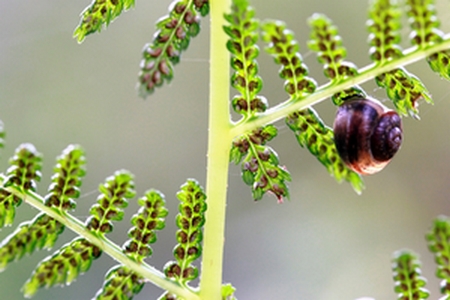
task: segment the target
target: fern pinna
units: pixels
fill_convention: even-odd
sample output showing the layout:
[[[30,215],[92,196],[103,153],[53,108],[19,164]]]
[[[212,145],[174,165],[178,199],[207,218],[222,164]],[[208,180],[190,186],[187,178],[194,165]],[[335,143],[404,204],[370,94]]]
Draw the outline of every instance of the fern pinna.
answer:
[[[0,245],[0,263],[1,269],[5,269],[9,262],[20,259],[23,255],[32,253],[36,248],[40,249],[44,248],[51,249],[56,241],[59,235],[64,229],[64,225],[42,212],[32,220],[21,224],[16,231],[6,238]],[[85,165],[84,152],[78,145],[69,145],[57,159],[57,164],[54,169],[54,173],[48,193],[45,198],[45,205],[56,209],[62,212],[75,209],[76,204],[74,199],[78,197],[80,193],[78,188],[81,184],[81,177],[85,175],[84,163]],[[21,148],[16,151],[20,154]]]
[[[139,67],[137,90],[145,98],[173,79],[175,66],[201,28],[201,18],[211,14],[211,37],[220,42],[225,54],[211,61],[211,97],[210,142],[211,150],[208,154],[208,179],[206,192],[196,180],[188,179],[178,194],[179,212],[175,218],[177,243],[173,250],[174,261],[168,261],[162,272],[147,263],[154,250],[149,246],[157,241],[156,232],[164,228],[167,215],[165,196],[159,190],[149,189],[137,201],[140,208],[132,217],[127,241],[120,247],[107,238],[107,234],[113,230],[113,222],[123,221],[124,210],[135,195],[133,175],[125,170],[117,171],[99,186],[99,195],[84,224],[69,213],[75,208],[85,170],[85,153],[79,145],[69,145],[58,158],[48,191],[45,195],[38,194],[36,188],[41,176],[42,156],[31,143],[19,145],[10,161],[10,166],[0,177],[0,227],[13,225],[16,210],[24,201],[40,211],[35,217],[21,224],[0,243],[0,269],[4,270],[13,262],[40,249],[52,249],[60,235],[66,227],[79,235],[39,263],[23,287],[24,296],[30,297],[38,292],[39,288],[72,283],[81,274],[88,271],[95,260],[104,252],[119,262],[106,273],[104,283],[94,297],[98,299],[131,299],[142,290],[145,283],[151,282],[164,290],[159,299],[235,299],[235,288],[230,284],[223,284],[221,278],[225,221],[226,187],[212,184],[217,167],[231,162],[240,166],[242,181],[250,187],[253,200],[261,200],[266,195],[274,195],[279,204],[290,197],[289,183],[295,181],[273,147],[268,144],[279,134],[274,122],[283,119],[300,146],[307,149],[338,182],[347,181],[359,195],[364,189],[363,175],[380,171],[391,159],[400,146],[404,130],[400,117],[410,116],[419,120],[419,102],[434,103],[431,94],[419,78],[406,69],[407,64],[423,59],[442,78],[450,81],[450,38],[441,31],[434,0],[372,0],[369,5],[367,27],[369,33],[367,50],[371,65],[359,67],[351,61],[337,25],[324,14],[314,13],[307,22],[311,30],[306,45],[316,56],[327,82],[321,85],[311,75],[301,53],[300,44],[285,22],[271,19],[260,21],[248,0],[218,1],[210,4],[208,0],[176,0],[170,5],[168,14],[157,21],[155,37],[144,46]],[[425,288],[426,281],[422,276],[418,256],[408,249],[395,253],[392,263],[394,287],[398,299],[427,299],[430,293]],[[79,42],[110,25],[119,15],[135,6],[134,0],[94,0],[83,12],[74,36]],[[438,217],[426,237],[437,264],[437,277],[442,280],[441,292],[446,300],[450,294],[450,278],[449,217]],[[260,44],[279,68],[280,88],[284,90],[286,99],[273,107],[264,95],[264,80],[259,74]],[[327,98],[337,107],[338,112],[333,126],[326,125],[313,105]],[[393,110],[371,98],[361,85],[373,79],[392,102]],[[410,49],[401,48],[402,19],[408,17]],[[228,96],[229,84],[236,91],[223,107],[216,107],[222,96]],[[232,70],[222,68],[221,73],[213,74],[219,64],[227,59]],[[3,126],[0,122],[0,148],[5,140]],[[203,259],[201,270],[194,264],[199,257]],[[239,119],[230,118],[230,106]],[[199,288],[194,286],[196,278],[200,280]],[[222,95],[215,95],[214,91],[222,91]]]

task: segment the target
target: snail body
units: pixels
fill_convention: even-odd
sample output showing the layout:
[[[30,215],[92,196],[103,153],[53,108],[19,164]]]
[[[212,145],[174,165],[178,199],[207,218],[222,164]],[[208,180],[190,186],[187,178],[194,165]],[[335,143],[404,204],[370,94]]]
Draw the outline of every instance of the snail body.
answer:
[[[338,109],[334,123],[334,138],[337,151],[344,162],[349,168],[358,173],[364,175],[373,174],[383,169],[390,161],[395,154],[400,148],[403,136],[401,118],[395,111],[389,109],[379,102],[373,99],[364,99],[353,99],[345,101]]]

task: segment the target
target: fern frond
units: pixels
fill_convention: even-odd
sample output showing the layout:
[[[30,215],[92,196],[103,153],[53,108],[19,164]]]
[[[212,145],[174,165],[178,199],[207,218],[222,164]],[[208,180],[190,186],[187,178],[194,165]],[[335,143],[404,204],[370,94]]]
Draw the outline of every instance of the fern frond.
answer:
[[[357,67],[352,63],[344,60],[347,54],[347,50],[343,45],[342,39],[338,34],[338,30],[337,28],[328,17],[322,14],[314,13],[308,20],[309,25],[311,28],[310,40],[308,42],[308,47],[315,52],[316,52],[319,63],[323,64],[324,71],[324,75],[331,80],[331,84],[335,84],[343,81],[358,74]],[[349,99],[345,97],[359,91],[360,87],[351,87],[347,89],[339,91],[332,96],[333,103],[338,106]]]
[[[126,242],[122,248],[127,255],[137,262],[141,262],[152,254],[152,250],[149,245],[156,242],[156,230],[160,230],[164,228],[165,224],[164,218],[167,216],[168,212],[165,206],[164,195],[158,191],[154,190],[148,190],[145,195],[137,201],[141,207],[138,212],[132,218],[131,222],[134,226],[128,233],[130,240]],[[129,299],[140,292],[145,282],[144,278],[123,265],[119,265],[112,268],[106,276],[104,284],[101,290],[96,294],[96,299],[100,300]]]
[[[48,288],[56,285],[69,284],[75,280],[80,274],[86,272],[90,267],[93,260],[98,258],[102,253],[101,249],[93,245],[83,238],[76,238],[49,257],[40,262],[25,284],[22,289],[25,297],[30,297],[34,295],[40,287]]]
[[[142,289],[145,283],[144,278],[138,275],[126,267],[122,265],[117,265],[110,269],[106,275],[104,284],[102,288],[95,297],[95,299],[100,300],[113,300],[118,299],[125,300],[132,299],[134,295],[138,294]]]
[[[374,0],[371,4],[371,8],[369,14],[368,28],[371,33],[369,36],[369,41],[371,46],[370,53],[371,59],[376,63],[382,65],[394,59],[398,59],[404,55],[399,45],[400,41],[401,18],[401,12],[396,1],[390,0]],[[410,115],[418,119],[418,99],[425,99],[427,103],[432,103],[431,97],[428,91],[422,82],[415,76],[409,73],[403,68],[399,68],[380,75],[376,77],[376,83],[381,87],[385,89],[388,96],[393,102],[398,113],[404,115]]]
[[[36,181],[40,181],[41,175],[40,170],[42,165],[42,161],[41,155],[32,144],[22,144],[16,149],[15,154],[10,160],[10,166],[6,172],[6,179],[3,185],[5,187],[15,185],[23,190],[29,190],[36,191]],[[15,208],[21,204],[22,199],[16,196],[4,189],[0,188],[0,227],[11,225],[13,223],[15,215]]]
[[[311,107],[294,113],[286,118],[286,123],[295,134],[300,145],[307,148],[327,169],[329,173],[335,177],[339,183],[344,179],[350,182],[357,193],[361,193],[364,186],[361,176],[347,168],[337,153],[333,138],[333,131],[323,123],[319,116]],[[263,39],[270,44],[266,49],[274,58],[277,64],[282,65],[279,73],[281,78],[285,79],[285,89],[293,101],[301,100],[304,96],[313,93],[316,88],[316,83],[308,77],[308,70],[301,57],[298,44],[294,37],[293,33],[287,29],[284,23],[277,21],[269,21],[264,24],[263,29]]]
[[[439,29],[440,23],[437,17],[436,9],[434,3],[436,2],[432,0],[417,1],[419,0],[407,0],[409,21],[410,21],[410,26],[413,31],[410,37],[412,44],[423,48],[441,42],[444,38],[443,34]],[[450,50],[442,50],[427,57],[427,61],[433,71],[439,74],[443,78],[450,81]]]
[[[18,197],[7,191],[2,189],[0,189],[0,228],[4,227],[5,226],[9,226],[13,223],[15,215],[15,208],[20,205],[22,200]]]
[[[39,213],[33,220],[22,223],[13,233],[4,239],[0,245],[0,270],[4,270],[9,262],[18,260],[26,254],[31,254],[34,250],[45,248],[50,249],[56,241],[59,235],[64,230],[64,226],[44,213]],[[79,192],[78,188],[81,184],[81,177],[85,175],[84,163],[85,164],[84,152],[78,145],[69,145],[57,159],[57,164],[54,169],[55,173],[52,177],[52,183],[49,188],[49,192],[46,197],[46,205],[58,208],[62,211],[75,208],[75,203],[73,199],[79,197]]]
[[[86,174],[85,165],[86,164],[84,150],[78,145],[69,145],[57,159],[57,163],[54,169],[54,174],[52,177],[52,181],[48,193],[45,198],[45,205],[55,207],[63,211],[71,210],[75,208],[76,202],[73,200],[79,197],[80,193],[79,187],[81,186],[81,178]]]
[[[178,244],[174,248],[173,253],[176,261],[170,261],[165,265],[164,270],[166,277],[170,278],[184,286],[198,277],[198,269],[191,264],[201,256],[203,235],[202,230],[205,220],[204,214],[207,208],[206,200],[206,196],[202,188],[196,180],[190,179],[183,185],[177,195],[177,197],[180,201],[179,209],[179,213],[176,218],[176,224],[179,229],[176,234]]]
[[[443,37],[443,33],[438,28],[440,23],[437,17],[436,9],[434,4],[435,0],[407,0],[406,3],[408,8],[407,13],[412,31],[410,38],[412,44],[421,47],[425,47],[433,44],[442,41]]]
[[[263,39],[268,45],[265,50],[274,57],[275,63],[281,66],[279,73],[280,77],[285,80],[284,89],[289,95],[291,100],[296,101],[301,99],[306,95],[313,93],[317,87],[317,83],[311,78],[307,76],[309,72],[307,66],[303,63],[303,59],[299,51],[299,46],[297,41],[295,40],[293,32],[289,31],[284,23],[279,21],[267,21],[262,25],[263,35]]]
[[[222,300],[237,300],[237,299],[234,295],[234,293],[236,289],[230,284],[224,284],[222,287]]]
[[[197,10],[199,10],[201,15],[206,15],[209,10],[209,3],[205,0],[177,0],[171,4],[169,15],[160,19],[156,25],[158,30],[155,35],[152,43],[146,44],[143,50],[143,58],[140,64],[139,81],[139,94],[144,98],[154,92],[155,88],[160,86],[165,82],[170,82],[173,77],[173,66],[180,61],[181,53],[187,49],[191,38],[196,37],[200,30],[200,17]]]
[[[112,231],[113,229],[112,221],[121,221],[124,215],[123,208],[127,207],[128,203],[126,199],[133,198],[135,194],[132,174],[127,171],[121,170],[123,171],[116,171],[114,175],[107,178],[105,183],[99,186],[99,190],[101,194],[97,199],[97,203],[92,206],[90,210],[91,218],[90,216],[86,222],[87,228],[92,231],[101,236]]]
[[[138,213],[133,216],[131,222],[135,226],[127,233],[131,239],[124,245],[124,252],[135,260],[139,262],[152,254],[152,250],[150,244],[156,242],[156,230],[162,230],[165,226],[165,218],[169,212],[165,207],[164,195],[160,192],[155,190],[148,190],[143,197],[139,199],[138,203],[141,207],[138,212]]]
[[[280,165],[277,153],[270,147],[265,144],[277,135],[277,129],[272,125],[268,125],[255,130],[249,134],[245,134],[234,140],[230,155],[230,160],[236,164],[241,163],[243,181],[248,185],[252,186],[252,195],[254,200],[260,200],[267,192],[271,193],[277,198],[279,203],[283,202],[283,198],[289,198],[289,190],[286,183],[291,180],[291,176],[284,166]]]
[[[443,41],[443,33],[438,29],[440,24],[434,3],[436,1],[428,0],[422,1],[412,0],[408,0],[407,3],[409,9],[407,13],[410,21],[410,26],[413,31],[410,37],[412,44],[421,47],[426,47],[435,43]],[[427,61],[434,72],[438,73],[442,77],[450,81],[450,50],[445,50],[433,54],[427,58]]]
[[[371,59],[378,64],[382,65],[393,59],[395,59],[403,56],[401,47],[399,45],[401,37],[400,33],[401,25],[401,12],[396,0],[372,0],[370,4],[369,15],[369,19],[367,22],[367,26],[370,33],[369,38],[369,43],[371,47],[369,51]]]
[[[129,9],[134,6],[134,0],[94,0],[81,14],[81,19],[79,24],[75,30],[73,36],[80,43],[84,40],[86,36],[90,34],[95,32],[99,32],[105,27],[109,26],[109,24],[123,12]]]
[[[443,78],[449,81],[450,81],[450,50],[444,50],[446,51],[441,51],[433,54],[428,57],[427,56],[427,61],[433,71],[437,73]]]
[[[201,16],[206,16],[209,12],[209,0],[194,0],[194,6],[196,10],[200,12]]]
[[[317,14],[317,13],[308,19],[311,30],[310,40],[307,42],[310,49],[317,53],[318,59],[319,62],[324,65],[324,75],[333,82],[338,82],[345,79],[345,78],[352,77],[357,74],[357,67],[352,63],[343,61],[347,54],[347,49],[343,46],[341,37],[338,34],[338,30],[329,18],[322,14]]]
[[[26,254],[31,254],[35,249],[51,248],[55,242],[59,234],[63,231],[64,227],[60,222],[55,221],[45,214],[41,213],[32,220],[21,224],[18,227],[13,233],[4,239],[0,245],[0,271],[3,271],[10,262],[19,260]]]
[[[438,278],[442,279],[441,286],[441,293],[450,298],[450,219],[445,216],[440,216],[439,218],[435,219],[432,227],[430,231],[426,236],[427,241],[429,249],[434,255],[437,266],[436,275]]]
[[[408,114],[418,119],[418,100],[423,99],[428,103],[432,104],[433,102],[429,92],[420,79],[401,68],[396,69],[376,77],[376,82],[380,87],[385,88],[388,96],[393,102],[398,113],[406,116]]]
[[[20,188],[24,190],[29,190],[36,191],[36,182],[41,179],[42,155],[37,151],[34,145],[26,143],[27,144],[22,144],[16,149],[15,154],[10,160],[10,166],[6,172],[7,177],[3,187],[7,187],[13,184]]]
[[[347,167],[338,154],[334,141],[334,134],[332,129],[325,125],[315,111],[311,108],[292,114],[286,118],[286,123],[295,134],[298,142],[300,146],[305,147],[326,167],[328,172],[335,177],[336,181],[340,182],[344,180],[348,181],[359,195],[364,188],[364,182],[361,176]]]
[[[75,238],[73,241],[65,245],[58,251],[38,264],[23,288],[23,292],[25,296],[29,297],[35,294],[40,287],[49,287],[60,284],[68,284],[75,280],[80,274],[87,271],[90,267],[93,260],[98,258],[102,252],[100,248],[94,245],[84,238]],[[101,194],[97,199],[97,203],[91,209],[92,216],[86,221],[86,227],[90,229],[94,235],[101,237],[112,230],[112,225],[111,220],[122,220],[123,212],[120,208],[126,207],[127,203],[126,199],[134,197],[134,189],[133,177],[128,171],[118,171],[112,176],[107,178],[105,183],[99,186],[99,190]]]
[[[256,43],[258,40],[257,30],[260,22],[254,18],[255,13],[246,0],[240,0],[238,1],[233,1],[230,14],[226,14],[225,18],[229,25],[224,27],[224,31],[230,38],[227,43],[227,48],[231,54],[231,66],[234,71],[231,77],[231,84],[240,94],[233,97],[232,102],[232,106],[235,111],[247,118],[255,115],[255,113],[265,111],[268,105],[267,100],[263,97],[258,95],[263,85],[261,77],[258,74],[258,66],[256,58],[259,54],[259,49]]]
[[[338,106],[342,105],[345,101],[353,99],[364,99],[368,97],[366,92],[359,86],[355,85],[347,89],[336,92],[338,93],[333,94],[331,98],[333,103],[337,106]]]
[[[426,284],[426,279],[421,276],[420,263],[417,256],[410,251],[404,250],[394,254],[393,264],[392,266],[395,285],[394,289],[397,293],[397,299],[401,300],[408,299],[414,299],[421,300],[429,298],[429,291],[424,288]]]

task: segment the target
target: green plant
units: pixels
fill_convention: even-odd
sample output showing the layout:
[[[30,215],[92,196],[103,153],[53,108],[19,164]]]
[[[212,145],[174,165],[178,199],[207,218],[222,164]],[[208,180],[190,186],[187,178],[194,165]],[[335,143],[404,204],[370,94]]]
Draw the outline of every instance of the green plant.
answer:
[[[125,300],[141,290],[145,277],[169,292],[161,297],[172,300],[174,293],[185,299],[220,299],[225,215],[225,203],[229,160],[241,165],[243,181],[251,186],[253,198],[258,200],[268,193],[274,194],[279,202],[289,196],[288,182],[292,180],[275,151],[266,144],[277,135],[277,128],[270,124],[284,117],[302,147],[306,147],[338,181],[347,180],[359,194],[364,189],[361,177],[343,165],[335,150],[332,130],[324,124],[311,106],[329,97],[338,105],[353,95],[366,95],[359,85],[374,78],[378,85],[384,88],[400,114],[418,117],[417,100],[421,98],[429,102],[431,98],[423,83],[403,68],[406,64],[426,58],[433,70],[448,80],[448,56],[449,40],[439,32],[431,2],[409,2],[411,20],[413,49],[401,50],[399,46],[399,18],[404,7],[397,7],[388,1],[376,1],[371,4],[371,58],[375,63],[359,70],[352,63],[345,61],[346,51],[331,20],[323,15],[315,14],[309,21],[312,30],[309,47],[317,53],[329,83],[320,86],[309,76],[293,34],[284,23],[276,21],[259,22],[246,1],[222,2],[211,3],[211,81],[208,168],[206,191],[208,207],[206,211],[205,196],[198,182],[189,180],[178,195],[182,202],[177,220],[180,231],[177,235],[178,246],[174,252],[176,262],[167,264],[164,274],[141,262],[152,252],[147,244],[155,241],[155,231],[163,228],[165,214],[163,195],[156,191],[150,191],[140,198],[141,210],[133,219],[129,239],[121,249],[104,236],[112,230],[112,221],[122,221],[126,199],[134,197],[132,175],[125,171],[116,172],[99,187],[100,195],[96,204],[91,208],[89,219],[83,224],[66,212],[74,207],[84,170],[84,153],[79,146],[69,146],[59,159],[48,194],[41,196],[33,192],[40,175],[41,162],[40,155],[33,146],[26,144],[18,148],[3,179],[2,223],[9,225],[13,220],[15,207],[23,200],[41,211],[34,219],[22,224],[3,244],[2,267],[36,249],[51,247],[64,226],[74,230],[79,236],[40,264],[24,287],[25,295],[32,295],[38,287],[72,282],[79,273],[86,271],[102,251],[122,263],[107,274],[103,290],[106,300],[114,288]],[[159,31],[152,43],[145,47],[139,77],[139,92],[145,97],[173,77],[175,64],[179,62],[181,53],[188,47],[191,38],[199,33],[199,16],[209,13],[209,4],[204,1],[181,1],[173,5],[169,16],[160,20],[157,25]],[[258,73],[257,59],[259,52],[256,42],[259,38],[259,27],[262,32],[261,37],[267,44],[267,50],[281,67],[280,76],[284,79],[287,101],[268,109],[268,101],[261,95],[262,81]],[[95,1],[82,15],[82,21],[75,34],[80,41],[88,34],[98,30],[135,3],[127,1],[109,2]],[[229,87],[227,51],[232,53],[231,65],[233,72],[231,84],[239,93],[231,99],[232,107],[242,118],[231,124],[229,118]],[[201,255],[203,260],[199,293],[194,289],[186,288],[188,282],[197,277],[197,269],[189,264]],[[441,260],[440,266],[445,267],[446,246],[429,246]],[[399,255],[397,273],[410,263],[417,265],[412,258]],[[222,290],[224,297],[232,297],[233,288],[226,284]],[[396,276],[395,281],[412,289],[418,286],[404,283],[404,278]],[[429,237],[430,241],[447,239],[436,234]],[[201,245],[203,224],[206,231]],[[221,16],[227,11],[225,22]],[[192,198],[201,202],[192,204]],[[155,209],[152,214],[145,209]],[[444,270],[440,276],[445,279]],[[445,227],[446,221],[439,225]]]

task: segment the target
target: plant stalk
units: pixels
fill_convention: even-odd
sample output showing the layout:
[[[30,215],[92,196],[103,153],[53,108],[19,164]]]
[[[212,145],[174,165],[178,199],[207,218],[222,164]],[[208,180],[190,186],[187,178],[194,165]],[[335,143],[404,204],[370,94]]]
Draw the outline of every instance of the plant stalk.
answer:
[[[229,161],[229,153],[231,145],[230,129],[231,129],[229,106],[229,53],[226,47],[227,37],[222,28],[225,24],[224,15],[231,7],[231,0],[216,0],[210,2],[210,82],[209,105],[209,125],[207,167],[207,177],[206,190],[208,207],[205,216],[204,236],[200,285],[200,297],[204,300],[221,300],[222,273],[226,203]]]

